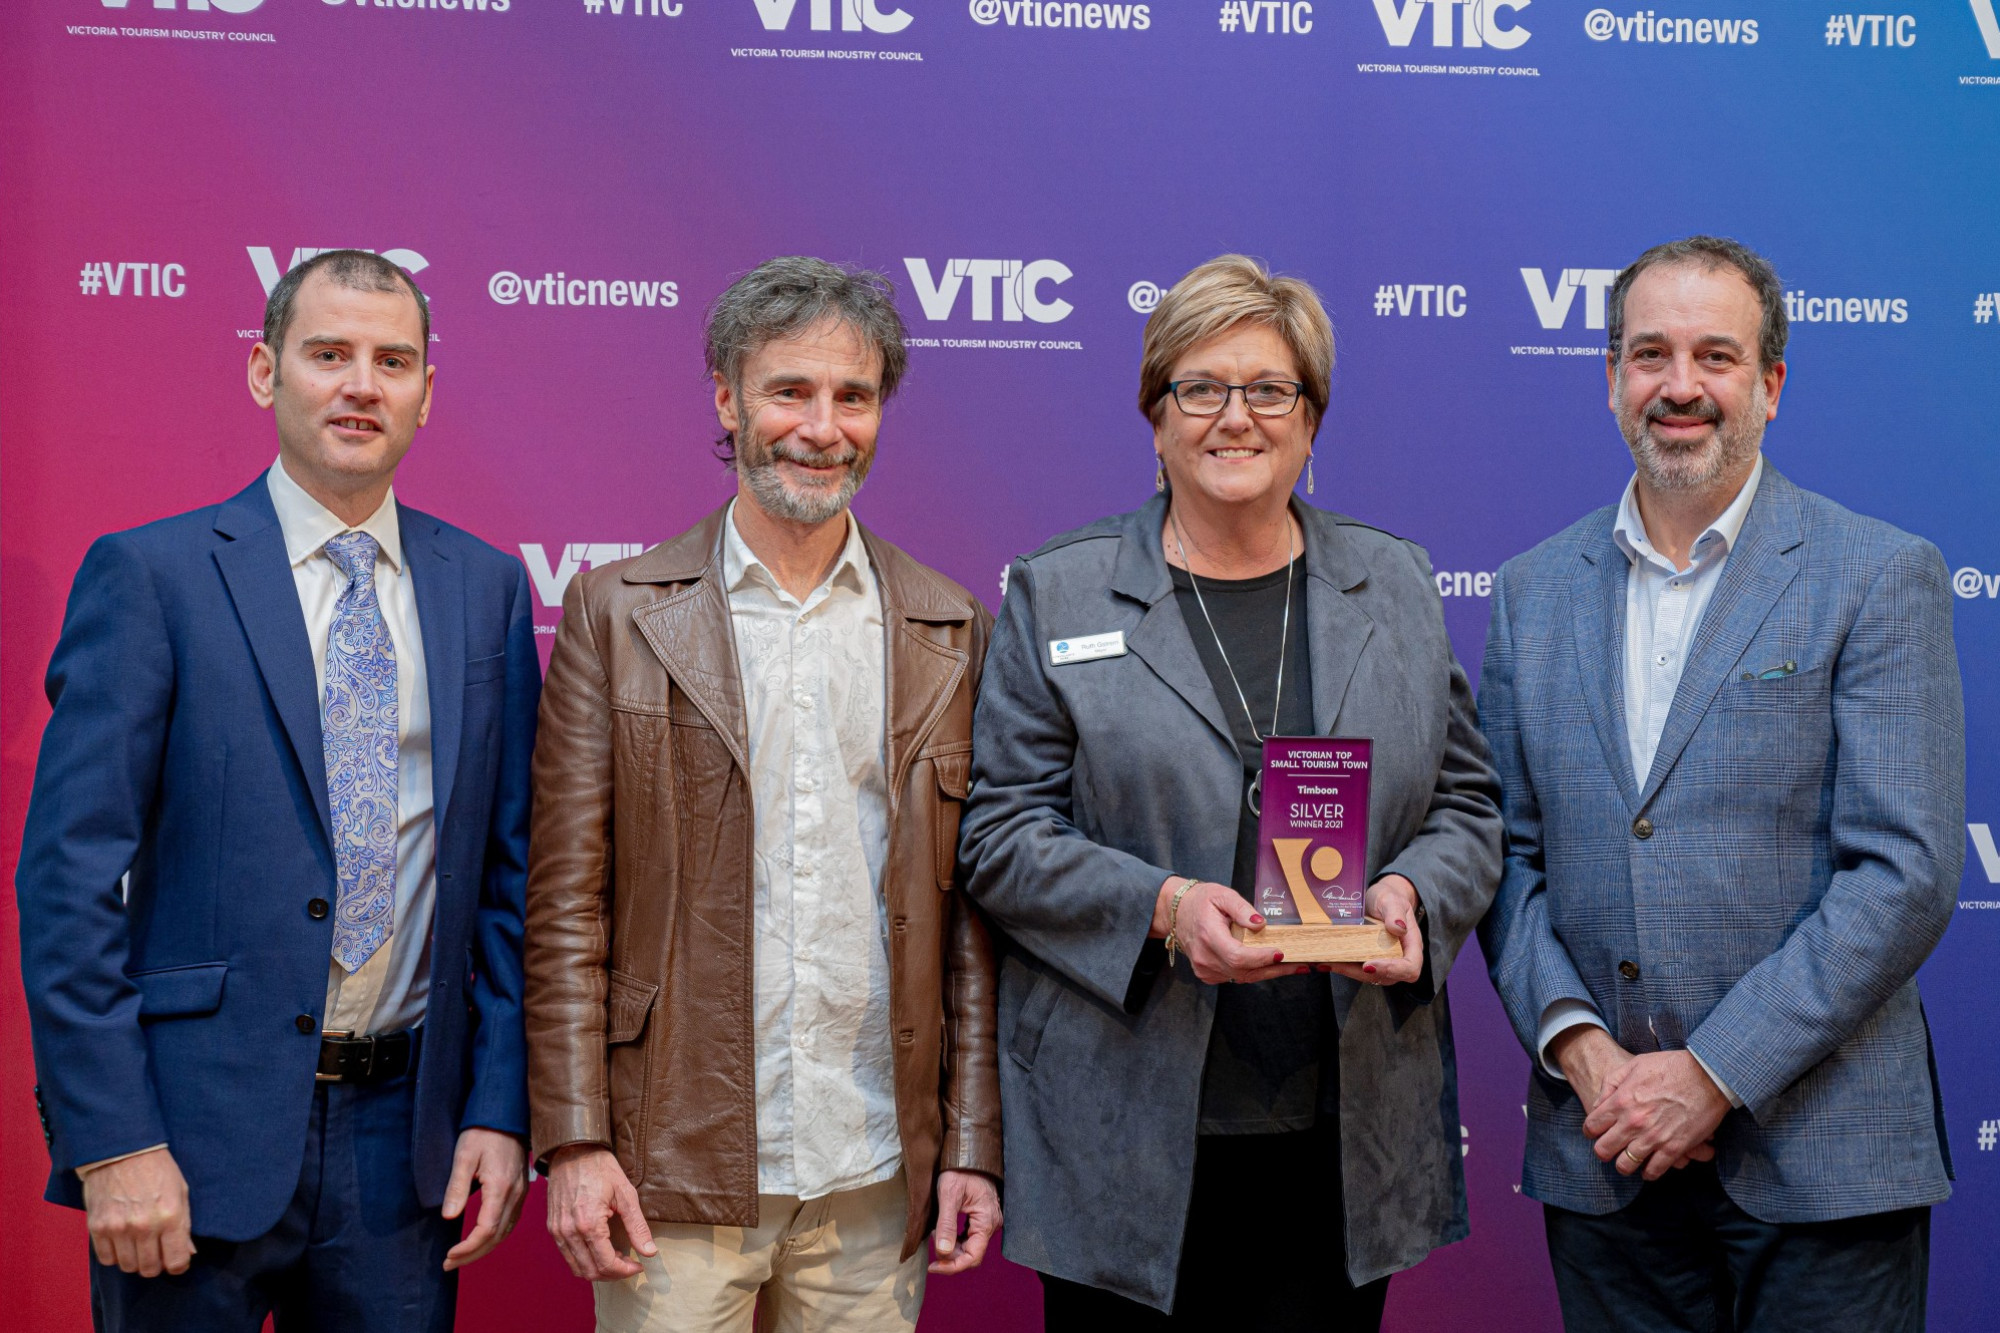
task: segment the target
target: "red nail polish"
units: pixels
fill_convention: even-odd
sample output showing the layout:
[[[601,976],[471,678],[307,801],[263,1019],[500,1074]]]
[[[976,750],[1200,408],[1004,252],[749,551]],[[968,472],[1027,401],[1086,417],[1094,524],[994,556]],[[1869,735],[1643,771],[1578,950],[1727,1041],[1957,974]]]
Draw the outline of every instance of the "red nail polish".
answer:
[[[1262,927],[1265,923],[1265,919],[1260,915],[1254,913],[1250,919],[1252,925]]]
[[[1273,960],[1274,964],[1283,961],[1284,957],[1283,952],[1276,952]]]
[[[1309,975],[1312,969],[1304,965],[1299,965],[1296,970],[1296,975]]]
[[[1372,974],[1377,970],[1372,964],[1364,964],[1364,972]]]

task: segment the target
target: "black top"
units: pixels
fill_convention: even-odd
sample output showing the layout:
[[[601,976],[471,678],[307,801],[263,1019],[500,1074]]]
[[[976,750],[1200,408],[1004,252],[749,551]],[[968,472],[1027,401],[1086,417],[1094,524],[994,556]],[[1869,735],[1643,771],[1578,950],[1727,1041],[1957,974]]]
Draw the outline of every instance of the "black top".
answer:
[[[1263,761],[1259,735],[1314,735],[1308,643],[1305,559],[1302,553],[1290,570],[1290,626],[1285,638],[1282,698],[1276,700],[1277,731],[1271,732],[1287,586],[1286,569],[1248,580],[1200,579],[1200,600],[1186,571],[1170,567],[1179,607],[1243,760],[1245,798],[1237,803],[1237,844],[1231,886],[1253,901],[1259,822],[1246,797]],[[1310,1128],[1321,1115],[1338,1112],[1337,1035],[1327,977],[1316,972],[1248,985],[1221,985],[1204,1074],[1199,1130],[1203,1134],[1277,1133]],[[1256,725],[1244,712],[1246,699]]]

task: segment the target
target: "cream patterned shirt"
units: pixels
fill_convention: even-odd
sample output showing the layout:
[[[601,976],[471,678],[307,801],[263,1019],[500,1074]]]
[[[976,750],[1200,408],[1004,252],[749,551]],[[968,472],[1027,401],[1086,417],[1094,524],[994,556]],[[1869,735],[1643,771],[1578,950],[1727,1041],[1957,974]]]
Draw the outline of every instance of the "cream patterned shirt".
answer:
[[[723,570],[744,694],[754,815],[755,1024],[759,1193],[810,1198],[887,1181],[901,1165],[894,1090],[886,916],[880,890],[889,837],[884,728],[886,682],[884,622],[877,582],[857,524],[849,516],[847,541],[830,575],[801,602],[783,590],[738,534],[732,505],[723,540]]]

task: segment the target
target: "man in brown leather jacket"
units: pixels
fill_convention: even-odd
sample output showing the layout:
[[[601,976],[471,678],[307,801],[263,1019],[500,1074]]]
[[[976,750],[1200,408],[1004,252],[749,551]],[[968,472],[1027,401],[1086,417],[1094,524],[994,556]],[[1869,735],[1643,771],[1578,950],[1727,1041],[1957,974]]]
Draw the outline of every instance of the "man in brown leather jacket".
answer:
[[[872,463],[882,408],[906,368],[902,325],[880,277],[801,257],[768,261],[730,287],[709,316],[706,355],[739,493],[695,528],[633,559],[597,568],[572,581],[542,700],[526,929],[526,1005],[533,1155],[549,1165],[549,1228],[574,1272],[595,1282],[599,1330],[747,1333],[760,1298],[770,1328],[875,1332],[914,1327],[924,1288],[923,1242],[935,1219],[936,1273],[976,1266],[998,1222],[1001,1155],[991,943],[955,880],[955,849],[969,769],[972,709],[992,618],[965,590],[862,528],[847,508]]]

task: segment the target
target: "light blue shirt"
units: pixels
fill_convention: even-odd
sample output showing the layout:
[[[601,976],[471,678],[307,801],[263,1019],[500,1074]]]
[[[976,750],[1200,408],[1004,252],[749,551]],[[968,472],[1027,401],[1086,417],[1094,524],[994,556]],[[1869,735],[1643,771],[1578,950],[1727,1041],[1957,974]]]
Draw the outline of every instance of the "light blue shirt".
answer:
[[[1691,645],[1759,489],[1765,465],[1760,453],[1750,475],[1732,502],[1691,546],[1687,568],[1678,568],[1650,542],[1636,498],[1636,473],[1626,488],[1614,522],[1613,539],[1628,559],[1623,665],[1623,695],[1628,748],[1635,785],[1645,788]],[[1543,1015],[1537,1042],[1543,1068],[1553,1078],[1564,1076],[1548,1055],[1549,1044],[1560,1032],[1582,1024],[1605,1026],[1592,1004],[1569,998],[1552,1003]],[[1735,1106],[1744,1104],[1696,1054],[1696,1059]]]

